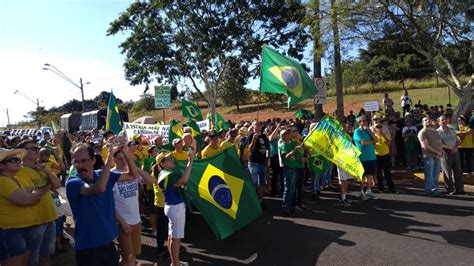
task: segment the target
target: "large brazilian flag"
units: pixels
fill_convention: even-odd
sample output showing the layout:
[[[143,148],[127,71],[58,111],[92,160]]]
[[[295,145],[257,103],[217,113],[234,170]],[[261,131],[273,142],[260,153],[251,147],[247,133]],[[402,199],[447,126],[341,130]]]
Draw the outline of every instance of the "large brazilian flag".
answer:
[[[111,92],[109,98],[106,121],[106,130],[110,130],[115,134],[113,135],[118,135],[122,129],[122,126],[119,111],[116,103],[116,99],[113,93],[114,92]]]
[[[288,107],[289,109],[295,104],[311,97],[317,93],[317,90],[311,79],[300,64],[295,60],[279,53],[275,50],[265,45],[263,49],[263,54],[261,72],[261,77],[260,88],[262,92],[281,94],[287,94],[288,98]]]
[[[243,166],[234,148],[230,147],[218,155],[202,160],[195,160],[192,167],[191,176],[188,182],[187,189],[184,190],[184,195],[190,198],[194,204],[199,210],[219,240],[227,237],[254,220],[261,215],[262,211],[255,190],[250,181],[250,176]],[[186,167],[187,161],[176,161],[177,170],[181,173]]]
[[[203,120],[202,114],[201,111],[198,106],[194,104],[191,102],[189,102],[184,99],[182,99],[182,116],[189,119],[194,119],[195,121],[199,121]]]

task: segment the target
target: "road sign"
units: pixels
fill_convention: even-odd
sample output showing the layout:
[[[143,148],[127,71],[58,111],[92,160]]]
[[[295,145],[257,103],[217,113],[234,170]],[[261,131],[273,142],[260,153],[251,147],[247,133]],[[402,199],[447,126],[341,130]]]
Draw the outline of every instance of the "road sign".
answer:
[[[160,109],[171,108],[171,97],[170,93],[171,89],[171,86],[155,86],[155,98],[154,96],[155,104],[155,108]]]
[[[369,102],[364,102],[364,110],[368,112],[378,112],[379,110],[379,102],[377,101],[367,101]]]
[[[314,82],[315,86],[318,91],[318,92],[315,96],[315,104],[326,104],[327,102],[327,89],[326,80],[322,78],[314,78]]]

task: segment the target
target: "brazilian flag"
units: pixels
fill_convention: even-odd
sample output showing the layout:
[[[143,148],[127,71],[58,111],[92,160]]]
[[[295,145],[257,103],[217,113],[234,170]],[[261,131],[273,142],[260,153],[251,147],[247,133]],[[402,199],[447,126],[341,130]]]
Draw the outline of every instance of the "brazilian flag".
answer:
[[[229,131],[229,126],[225,120],[224,120],[220,114],[216,112],[215,117],[215,128],[218,133],[222,131],[222,130]]]
[[[287,94],[288,98],[288,110],[295,104],[311,97],[317,93],[317,90],[313,82],[300,64],[295,60],[279,53],[275,50],[265,45],[263,49],[261,72],[260,88],[262,92],[281,94]]]
[[[203,120],[202,114],[201,111],[198,106],[192,103],[187,101],[184,99],[182,99],[182,116],[189,119],[193,119],[197,121],[199,121]]]
[[[323,156],[316,154],[308,158],[308,162],[314,174],[319,174],[329,168],[329,164],[328,160],[323,157]]]
[[[122,126],[118,108],[116,103],[116,99],[112,91],[110,94],[108,105],[106,121],[106,130],[110,130],[115,134],[113,135],[118,135],[122,130]]]
[[[190,178],[187,187],[184,191],[184,196],[190,198],[194,204],[199,210],[219,240],[227,237],[248,224],[260,216],[262,212],[255,190],[250,181],[250,176],[242,164],[234,148],[230,147],[218,155],[202,160],[195,160],[193,164]],[[177,171],[182,173],[186,167],[187,161],[176,161],[176,167]]]

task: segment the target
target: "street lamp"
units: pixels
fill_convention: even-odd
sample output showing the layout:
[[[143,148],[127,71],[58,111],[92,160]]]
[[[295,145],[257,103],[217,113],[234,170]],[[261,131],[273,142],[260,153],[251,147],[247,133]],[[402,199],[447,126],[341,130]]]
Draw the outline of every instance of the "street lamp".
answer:
[[[11,127],[9,112],[9,109],[7,108],[6,107],[5,111],[7,115],[7,127],[10,131]]]
[[[39,100],[39,98],[35,99],[37,100],[35,101],[25,94],[18,90],[16,90],[12,93],[17,94],[23,96],[25,98],[37,106],[36,112],[37,110],[37,113],[40,109]],[[38,128],[42,127],[41,126],[41,122],[37,115],[36,119],[37,117]]]
[[[41,68],[44,70],[48,70],[52,72],[63,79],[67,81],[76,87],[80,89],[82,98],[82,112],[86,112],[85,111],[84,90],[83,89],[84,85],[81,77],[79,80],[79,85],[77,84],[71,79],[56,67],[53,65],[46,63],[44,65],[45,67]],[[86,82],[85,84],[90,84],[90,82]]]
[[[39,103],[39,99],[37,97],[36,101],[32,99],[20,91],[18,90],[16,90],[12,93],[17,94],[23,96],[25,98],[30,101],[37,106],[37,109],[41,108],[40,107]]]

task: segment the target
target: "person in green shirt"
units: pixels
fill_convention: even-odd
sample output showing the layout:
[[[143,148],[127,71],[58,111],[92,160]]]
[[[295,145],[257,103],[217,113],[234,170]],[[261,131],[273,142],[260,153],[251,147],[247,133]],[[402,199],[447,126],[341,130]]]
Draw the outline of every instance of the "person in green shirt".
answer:
[[[279,147],[279,151],[281,162],[283,169],[282,175],[284,179],[284,187],[283,198],[282,211],[287,215],[295,210],[295,195],[296,173],[296,169],[298,165],[295,158],[295,153],[301,149],[302,149],[302,145],[296,145],[296,142],[291,141],[291,132],[287,129],[283,129],[280,134],[281,137]]]

